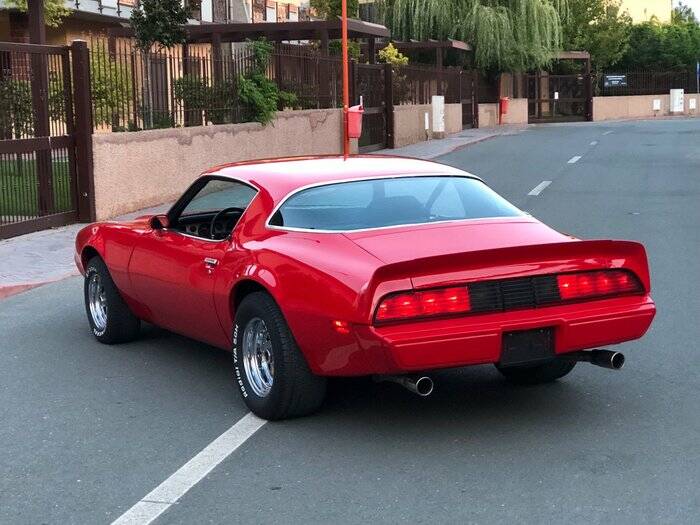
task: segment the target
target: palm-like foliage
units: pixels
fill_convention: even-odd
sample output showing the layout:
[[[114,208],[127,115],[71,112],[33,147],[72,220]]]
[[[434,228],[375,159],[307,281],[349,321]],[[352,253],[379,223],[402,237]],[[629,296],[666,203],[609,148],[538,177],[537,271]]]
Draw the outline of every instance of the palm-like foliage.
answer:
[[[384,21],[390,28],[394,37],[400,39],[443,39],[452,38],[466,41],[474,47],[476,64],[480,67],[519,71],[544,67],[550,62],[555,52],[560,49],[562,41],[562,23],[568,13],[567,0],[383,0]]]

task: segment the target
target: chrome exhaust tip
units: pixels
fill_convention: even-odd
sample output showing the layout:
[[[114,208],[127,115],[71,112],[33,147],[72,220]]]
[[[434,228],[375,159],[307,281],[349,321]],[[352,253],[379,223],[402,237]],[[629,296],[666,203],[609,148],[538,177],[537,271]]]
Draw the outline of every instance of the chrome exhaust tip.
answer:
[[[375,381],[380,382],[392,382],[400,385],[419,396],[424,397],[431,395],[434,389],[434,382],[429,376],[394,376],[388,375],[386,376],[375,376]]]
[[[579,351],[564,355],[563,358],[574,360],[580,362],[588,362],[596,366],[613,370],[619,370],[623,368],[625,361],[625,356],[621,352],[599,349],[588,351]]]
[[[614,370],[619,370],[623,368],[625,362],[625,358],[623,354],[619,352],[603,350],[595,350],[591,352],[592,354],[591,363],[597,366]]]
[[[422,397],[426,397],[432,394],[434,387],[434,382],[429,376],[423,376],[416,379],[414,383],[415,389],[411,388],[416,394]]]

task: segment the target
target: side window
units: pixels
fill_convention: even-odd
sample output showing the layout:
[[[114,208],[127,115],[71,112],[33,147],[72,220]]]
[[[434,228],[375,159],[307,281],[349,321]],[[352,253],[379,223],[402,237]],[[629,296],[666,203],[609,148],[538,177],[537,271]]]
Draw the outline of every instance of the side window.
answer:
[[[234,207],[245,209],[256,194],[256,190],[244,184],[237,181],[212,179],[195,195],[185,207],[181,213],[181,217],[206,213],[218,212],[226,208]]]

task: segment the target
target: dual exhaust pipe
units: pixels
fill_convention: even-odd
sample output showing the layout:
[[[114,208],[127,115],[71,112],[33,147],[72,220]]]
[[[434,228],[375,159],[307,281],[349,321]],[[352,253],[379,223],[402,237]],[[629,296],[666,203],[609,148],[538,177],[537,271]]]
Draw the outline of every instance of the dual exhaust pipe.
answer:
[[[587,362],[600,367],[613,370],[619,370],[624,366],[625,358],[623,354],[619,352],[599,349],[588,351],[580,351],[564,354],[558,357],[560,359],[572,360],[578,362]],[[376,382],[393,382],[422,397],[426,397],[432,394],[434,387],[434,382],[430,377],[426,376],[394,375],[381,375],[373,377]]]

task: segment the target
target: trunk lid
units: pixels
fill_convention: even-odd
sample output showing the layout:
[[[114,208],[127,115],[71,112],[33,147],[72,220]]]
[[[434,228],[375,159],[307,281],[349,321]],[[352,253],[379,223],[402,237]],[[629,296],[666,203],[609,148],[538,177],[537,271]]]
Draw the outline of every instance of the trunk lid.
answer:
[[[409,289],[425,289],[459,285],[474,282],[587,270],[625,268],[635,273],[648,294],[650,289],[648,265],[644,247],[639,243],[627,241],[601,240],[584,241],[559,233],[531,218],[470,221],[466,223],[448,223],[350,233],[346,236],[380,261],[361,299],[361,308],[368,314],[369,323],[380,299],[388,294]]]
[[[419,225],[396,228],[365,231],[345,234],[349,239],[369,253],[387,264],[446,255],[512,247],[574,241],[572,237],[557,232],[533,218],[520,217],[513,219],[482,219],[482,220]]]

